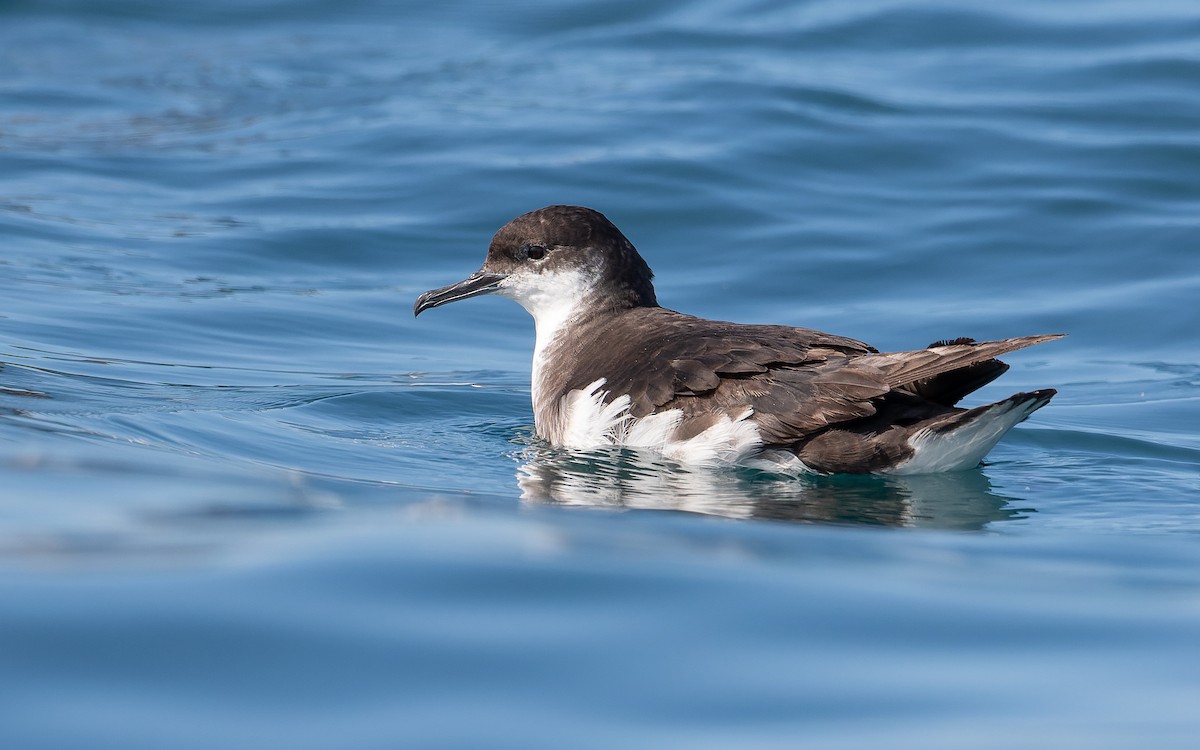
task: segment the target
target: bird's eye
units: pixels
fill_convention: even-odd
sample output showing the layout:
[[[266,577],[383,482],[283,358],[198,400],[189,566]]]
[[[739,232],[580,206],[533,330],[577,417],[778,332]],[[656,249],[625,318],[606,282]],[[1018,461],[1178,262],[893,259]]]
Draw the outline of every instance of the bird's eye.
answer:
[[[526,250],[527,257],[532,260],[540,260],[544,258],[547,251],[544,246],[536,245],[531,245]]]

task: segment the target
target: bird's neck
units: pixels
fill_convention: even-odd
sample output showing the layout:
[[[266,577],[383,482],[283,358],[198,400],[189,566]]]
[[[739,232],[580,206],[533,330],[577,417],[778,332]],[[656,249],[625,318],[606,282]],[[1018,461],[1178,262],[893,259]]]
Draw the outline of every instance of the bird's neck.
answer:
[[[531,383],[531,392],[535,414],[543,413],[547,405],[547,401],[559,397],[554,388],[545,387],[545,373],[556,351],[561,350],[562,337],[568,335],[571,328],[594,312],[594,307],[589,299],[584,298],[570,299],[565,298],[529,311],[535,320],[536,335],[532,362]]]

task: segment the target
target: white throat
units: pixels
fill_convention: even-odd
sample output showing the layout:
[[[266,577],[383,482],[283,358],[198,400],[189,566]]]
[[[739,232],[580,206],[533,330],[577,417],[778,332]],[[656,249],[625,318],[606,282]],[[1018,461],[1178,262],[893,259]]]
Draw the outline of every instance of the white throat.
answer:
[[[541,370],[544,366],[547,350],[573,318],[584,308],[591,294],[592,278],[583,268],[538,274],[511,276],[501,286],[497,293],[510,298],[522,305],[535,320],[536,335],[532,366],[532,396],[535,408],[540,399],[539,387]]]

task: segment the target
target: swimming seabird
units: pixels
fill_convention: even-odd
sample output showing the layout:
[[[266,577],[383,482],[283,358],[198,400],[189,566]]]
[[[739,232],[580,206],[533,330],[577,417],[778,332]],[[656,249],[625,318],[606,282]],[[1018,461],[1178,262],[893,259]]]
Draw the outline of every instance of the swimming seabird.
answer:
[[[860,341],[800,327],[739,324],[698,318],[661,307],[657,302],[649,266],[622,232],[602,214],[586,207],[555,205],[518,216],[495,233],[482,268],[459,283],[422,293],[415,302],[413,313],[490,292],[516,300],[535,318],[536,330],[531,389],[537,435],[557,447],[585,449],[615,445],[654,449],[683,463],[790,465],[818,473],[916,474],[973,468],[1013,426],[1050,401],[1057,391],[1048,388],[1015,395],[991,404],[963,410],[955,404],[1008,369],[998,355],[1062,337],[1062,333],[982,342],[965,337],[941,341],[921,350],[883,353]]]

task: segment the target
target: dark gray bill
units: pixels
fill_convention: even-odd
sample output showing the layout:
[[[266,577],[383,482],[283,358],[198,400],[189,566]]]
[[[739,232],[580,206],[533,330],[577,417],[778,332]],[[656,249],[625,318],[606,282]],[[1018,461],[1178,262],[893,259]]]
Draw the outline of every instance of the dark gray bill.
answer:
[[[413,310],[416,317],[425,310],[470,297],[488,293],[495,291],[506,275],[478,271],[460,282],[444,287],[425,292],[416,299]]]

